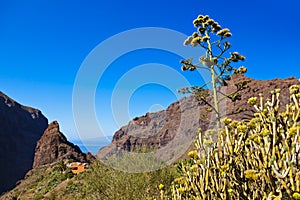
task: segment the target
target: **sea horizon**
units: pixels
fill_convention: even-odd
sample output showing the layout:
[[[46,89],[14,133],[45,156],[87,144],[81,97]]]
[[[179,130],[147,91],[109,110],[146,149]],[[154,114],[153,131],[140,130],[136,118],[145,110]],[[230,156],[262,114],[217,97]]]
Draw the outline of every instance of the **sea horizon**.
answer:
[[[78,146],[84,154],[85,153],[89,152],[92,153],[94,155],[102,148],[110,144],[112,140],[113,136],[112,134],[111,136],[109,136],[98,138],[86,140],[74,139],[73,141],[71,138],[70,142],[74,143],[73,144]]]

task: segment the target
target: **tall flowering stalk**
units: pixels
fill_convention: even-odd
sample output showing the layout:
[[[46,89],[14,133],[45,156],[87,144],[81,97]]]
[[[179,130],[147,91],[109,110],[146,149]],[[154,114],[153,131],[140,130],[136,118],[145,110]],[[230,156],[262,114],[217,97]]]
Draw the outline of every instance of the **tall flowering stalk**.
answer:
[[[244,74],[247,70],[243,65],[237,69],[232,66],[232,64],[246,59],[244,56],[236,52],[227,53],[231,46],[230,42],[227,40],[233,35],[227,27],[223,29],[219,24],[208,16],[199,15],[198,18],[193,21],[193,23],[197,31],[195,32],[184,41],[184,45],[190,45],[193,47],[200,47],[205,49],[205,55],[199,57],[199,63],[194,63],[192,58],[181,60],[183,72],[187,70],[192,71],[201,68],[209,71],[211,76],[210,81],[201,86],[194,86],[178,90],[183,93],[188,93],[195,94],[198,100],[206,103],[210,107],[209,111],[213,111],[215,114],[218,129],[220,126],[221,114],[219,106],[220,102],[225,98],[222,97],[227,97],[233,101],[239,100],[240,96],[239,91],[245,88],[246,82],[236,84],[237,90],[230,94],[225,94],[219,91],[218,86],[227,85],[226,81],[230,80],[233,74]],[[209,85],[212,87],[213,103],[210,103],[206,98],[210,95],[206,89]]]

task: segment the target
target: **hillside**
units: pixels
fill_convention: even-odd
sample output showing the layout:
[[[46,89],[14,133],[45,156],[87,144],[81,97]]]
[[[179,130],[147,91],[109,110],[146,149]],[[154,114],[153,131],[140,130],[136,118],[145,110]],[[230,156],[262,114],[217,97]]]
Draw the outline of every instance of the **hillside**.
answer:
[[[42,135],[48,124],[47,118],[42,114],[40,110],[21,105],[0,91],[0,138],[1,136],[0,145],[0,161],[1,165],[0,182],[0,194],[5,191],[13,188],[18,180],[23,178],[27,171],[31,169],[33,162],[36,143]]]
[[[89,153],[85,154],[75,145],[68,141],[64,134],[60,132],[58,121],[50,123],[37,143],[34,154],[33,168],[28,171],[25,176],[20,178],[16,187],[10,191],[1,196],[0,199],[12,199],[16,198],[23,199],[36,199],[51,198],[57,191],[58,193],[56,199],[61,196],[63,198],[71,199],[75,198],[73,194],[69,194],[68,191],[73,192],[72,185],[72,181],[74,180],[80,179],[81,175],[75,177],[69,168],[67,167],[65,162],[69,163],[76,162],[91,164],[95,160],[94,156]],[[64,191],[63,193],[59,193],[59,191]]]

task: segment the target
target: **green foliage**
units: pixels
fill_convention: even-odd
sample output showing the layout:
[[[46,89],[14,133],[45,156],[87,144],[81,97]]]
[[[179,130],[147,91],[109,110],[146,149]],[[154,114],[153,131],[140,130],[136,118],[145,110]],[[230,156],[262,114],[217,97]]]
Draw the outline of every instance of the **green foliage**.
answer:
[[[139,147],[130,152],[125,151],[121,151],[109,157],[105,163],[107,165],[112,168],[127,172],[134,173],[139,173],[153,171],[161,168],[165,166],[165,162],[158,158],[157,157],[154,152],[154,149],[147,148],[146,146],[142,146],[144,147]]]
[[[43,181],[40,181],[35,190],[35,193],[44,195],[45,194],[52,190],[54,188],[60,183],[65,180],[66,180],[66,175],[64,173],[57,171],[52,171],[48,176],[43,179]]]
[[[247,82],[243,82],[236,84],[237,87],[235,91],[230,94],[225,94],[219,90],[218,86],[223,85],[227,85],[226,81],[230,80],[233,74],[243,74],[248,70],[243,66],[237,69],[233,68],[232,64],[239,61],[243,61],[247,58],[237,52],[227,53],[231,46],[230,42],[228,40],[232,35],[229,29],[227,28],[222,29],[219,24],[208,16],[199,15],[193,22],[194,26],[198,29],[184,41],[184,45],[190,45],[193,47],[202,47],[205,51],[205,55],[200,57],[198,63],[194,63],[192,58],[181,60],[183,71],[187,70],[192,71],[199,68],[208,70],[211,76],[210,81],[199,87],[194,86],[178,90],[183,93],[190,93],[195,95],[199,101],[206,103],[210,108],[209,112],[214,112],[217,120],[217,127],[219,127],[219,123],[222,116],[219,108],[220,106],[220,102],[225,98],[229,98],[233,102],[241,99],[239,92],[244,89]],[[209,102],[208,97],[210,96],[208,91],[204,89],[211,84],[213,97],[213,103]],[[208,118],[205,115],[204,118]]]
[[[155,171],[151,172],[137,173],[128,173],[120,171],[115,170],[104,165],[100,162],[96,161],[85,175],[83,185],[81,186],[81,190],[82,198],[87,199],[114,199],[125,200],[129,199],[134,200],[158,198],[159,188],[158,189],[159,184],[164,184],[168,190],[169,189],[172,181],[177,175],[175,168],[169,167]]]
[[[74,177],[75,176],[69,168],[67,168],[63,173],[63,179],[65,180],[66,179],[70,179]]]
[[[71,179],[67,184],[65,191],[64,189],[64,194],[69,194],[76,193],[80,191],[79,187],[80,186],[73,181]]]
[[[211,143],[209,134],[203,134],[200,130],[199,135],[195,142],[196,146],[196,150],[189,153],[190,161],[181,164],[181,177],[174,180],[171,191],[172,195],[163,195],[161,199],[166,199],[170,197],[173,199],[209,199],[213,200],[222,199],[242,199],[246,200],[255,199],[269,200],[292,199],[300,199],[300,94],[298,85],[294,85],[290,87],[290,103],[285,106],[285,110],[281,113],[280,106],[280,89],[273,91],[270,99],[264,101],[262,96],[259,98],[254,97],[249,99],[248,103],[254,106],[256,111],[252,119],[248,122],[240,121],[235,121],[228,118],[223,119],[224,129],[219,131],[219,137],[217,143]],[[165,189],[160,192],[164,193]]]
[[[62,159],[61,162],[60,160],[54,168],[54,171],[63,172],[67,169],[67,167],[64,161]]]
[[[62,161],[53,165],[45,166],[38,168],[32,170],[30,176],[26,177],[26,179],[21,182],[15,189],[11,191],[13,196],[14,196],[18,199],[32,199],[59,199],[55,191],[54,191],[57,187],[61,190],[65,189],[59,185],[64,181],[68,179],[73,179],[74,176],[70,169],[66,167],[65,163]]]

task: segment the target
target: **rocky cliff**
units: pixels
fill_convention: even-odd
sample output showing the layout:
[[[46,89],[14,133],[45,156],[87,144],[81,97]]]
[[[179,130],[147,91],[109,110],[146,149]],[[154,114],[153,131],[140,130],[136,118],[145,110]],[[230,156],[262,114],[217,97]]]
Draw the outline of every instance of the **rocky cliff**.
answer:
[[[0,182],[0,194],[3,192],[13,188],[18,180],[23,178],[27,171],[31,169],[33,163],[35,147],[37,142],[47,127],[48,121],[39,110],[21,105],[1,92],[0,93],[0,138],[1,136],[0,145],[0,161],[1,165]]]
[[[99,150],[97,154],[97,158],[104,161],[108,160],[111,156],[117,154],[121,151],[132,151],[141,148],[145,146],[163,150],[158,154],[159,158],[169,161],[173,161],[179,158],[192,143],[193,139],[196,137],[198,128],[205,130],[212,125],[214,120],[208,112],[208,121],[199,116],[202,114],[207,114],[206,105],[196,100],[194,96],[190,96],[171,104],[166,110],[154,113],[148,113],[145,115],[134,119],[115,133],[111,144]],[[245,81],[248,82],[246,89],[240,92],[241,96],[241,101],[235,101],[227,100],[222,102],[220,108],[223,114],[229,114],[234,112],[239,108],[244,108],[245,111],[229,117],[240,120],[246,118],[252,115],[252,107],[247,104],[248,98],[259,95],[259,92],[263,94],[264,98],[270,98],[270,91],[281,87],[281,101],[283,105],[289,101],[289,87],[294,84],[299,84],[299,82],[296,78],[278,79],[264,81],[260,80],[254,80],[247,77],[239,75],[240,76],[234,76],[227,86],[224,86],[220,88],[223,93],[227,94],[231,94],[237,87],[236,83]],[[209,97],[207,100],[211,101]]]
[[[37,143],[35,150],[33,168],[39,167],[45,165],[53,163],[60,161],[64,159],[73,159],[74,161],[85,162],[91,162],[94,158],[90,153],[86,154],[82,152],[78,146],[68,141],[66,137],[60,132],[59,125],[57,121],[51,122],[40,139]]]

